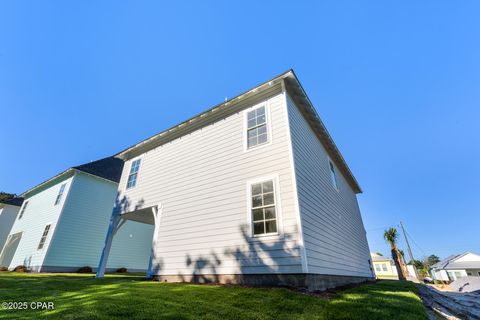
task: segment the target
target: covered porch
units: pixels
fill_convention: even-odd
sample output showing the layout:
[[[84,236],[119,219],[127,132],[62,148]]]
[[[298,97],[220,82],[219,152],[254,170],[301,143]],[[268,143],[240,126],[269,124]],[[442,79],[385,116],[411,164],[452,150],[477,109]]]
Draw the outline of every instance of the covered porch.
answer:
[[[162,205],[148,206],[150,207],[136,208],[134,211],[122,212],[117,208],[113,210],[105,240],[104,246],[102,252],[96,274],[96,277],[99,278],[104,276],[113,241],[116,234],[127,221],[132,221],[145,224],[152,225],[154,226],[154,230],[152,240],[150,254],[146,275],[147,279],[152,277],[152,265],[155,253],[154,250],[158,233],[158,228],[160,224],[160,219],[162,212]]]

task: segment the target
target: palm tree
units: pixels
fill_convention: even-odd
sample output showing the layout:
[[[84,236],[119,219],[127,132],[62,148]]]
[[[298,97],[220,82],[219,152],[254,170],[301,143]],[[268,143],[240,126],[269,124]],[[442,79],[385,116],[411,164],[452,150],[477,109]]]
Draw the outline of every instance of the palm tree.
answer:
[[[398,271],[398,275],[400,280],[405,280],[408,273],[400,252],[397,246],[398,234],[396,229],[394,228],[390,228],[387,230],[385,230],[384,235],[384,239],[390,244],[391,248],[392,257],[395,263],[396,267]]]

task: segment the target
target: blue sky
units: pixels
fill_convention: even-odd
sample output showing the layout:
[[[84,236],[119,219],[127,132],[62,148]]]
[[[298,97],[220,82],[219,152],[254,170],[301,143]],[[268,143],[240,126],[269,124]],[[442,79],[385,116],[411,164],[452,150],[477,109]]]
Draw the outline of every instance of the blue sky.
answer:
[[[110,155],[291,68],[295,71],[364,191],[359,200],[371,250],[388,254],[388,247],[382,239],[383,229],[403,221],[412,237],[414,254],[418,257],[434,253],[442,257],[468,250],[480,253],[480,60],[479,2],[415,1],[392,2],[376,1],[325,1],[320,3],[283,1],[194,2],[178,4],[142,1],[56,1],[0,1],[0,102],[2,151],[0,155],[0,190],[20,193],[69,167]]]

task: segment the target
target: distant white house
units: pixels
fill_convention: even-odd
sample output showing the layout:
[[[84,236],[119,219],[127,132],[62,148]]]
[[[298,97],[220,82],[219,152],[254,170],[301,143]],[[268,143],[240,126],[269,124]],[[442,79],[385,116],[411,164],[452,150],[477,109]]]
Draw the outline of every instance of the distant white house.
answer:
[[[460,278],[468,276],[480,277],[480,255],[470,252],[466,252],[462,254],[452,255],[433,265],[430,269],[431,274],[433,279],[437,280],[448,281],[454,281]]]
[[[104,242],[105,229],[107,230],[124,161],[110,157],[68,169],[23,193],[24,202],[16,217],[0,256],[0,265],[12,269],[19,265],[24,265],[34,271],[76,271],[79,267],[88,266],[95,268],[98,262]],[[109,269],[124,267],[134,270],[146,270],[149,251],[148,247],[151,242],[152,227],[132,222],[128,222],[117,233],[118,241],[112,249],[112,258],[108,264]]]
[[[161,281],[181,281],[303,286],[312,289],[323,289],[373,278],[368,244],[356,196],[362,191],[294,73],[290,70],[201,114],[145,140],[119,153],[115,156],[126,161],[118,189],[118,205],[112,217],[104,252],[97,275],[102,277],[102,270],[108,260],[110,245],[115,246],[117,239],[114,235],[117,224],[126,219],[151,224],[155,229],[151,244],[152,249],[150,275]]]
[[[0,251],[4,245],[7,239],[21,206],[23,202],[23,198],[18,197],[8,200],[0,201]]]

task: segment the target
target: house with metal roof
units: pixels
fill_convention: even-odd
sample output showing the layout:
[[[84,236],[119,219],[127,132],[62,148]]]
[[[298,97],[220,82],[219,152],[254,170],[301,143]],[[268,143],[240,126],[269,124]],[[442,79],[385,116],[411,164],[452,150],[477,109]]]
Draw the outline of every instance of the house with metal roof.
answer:
[[[451,255],[430,267],[430,273],[432,274],[432,278],[436,280],[447,281],[454,281],[461,278],[469,276],[476,277],[480,277],[480,255],[470,252],[466,252],[462,254]]]
[[[292,69],[284,73],[171,128],[153,136],[118,153],[116,157],[126,161],[119,184],[117,204],[113,212],[97,274],[101,278],[115,242],[117,226],[126,221],[136,221],[154,226],[148,275],[161,281],[181,281],[300,286],[314,290],[373,279],[368,242],[356,196],[361,189]]]
[[[22,264],[32,271],[45,272],[65,272],[75,271],[84,266],[96,267],[103,247],[105,231],[108,227],[109,221],[116,197],[117,188],[123,166],[123,160],[112,157],[103,159],[78,166],[72,167],[22,193],[23,201],[16,214],[4,245],[0,249],[0,265],[12,269]],[[147,225],[130,222],[117,231],[118,242],[112,249],[112,259],[107,267],[113,269],[124,267],[133,270],[146,270],[153,227]]]
[[[23,202],[23,198],[19,197],[15,197],[7,200],[0,201],[0,249],[4,246],[17,215]]]

